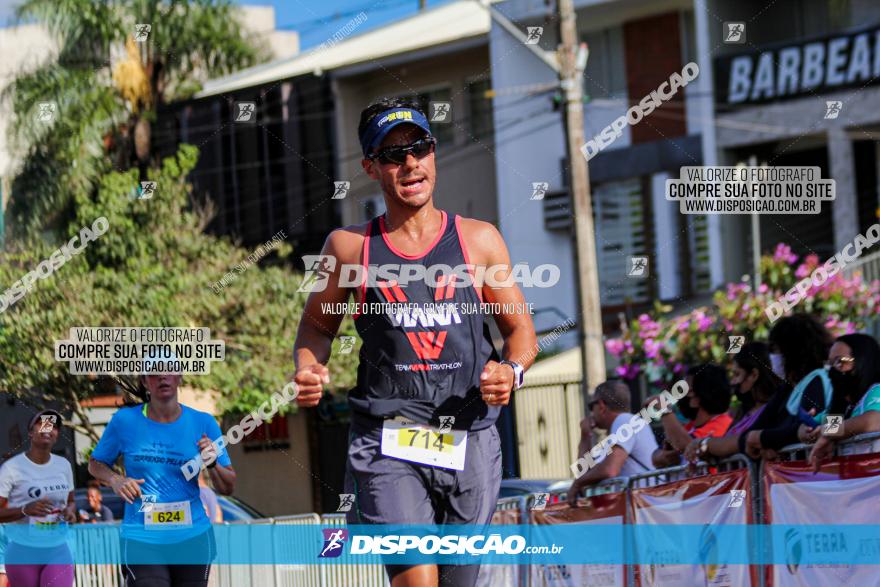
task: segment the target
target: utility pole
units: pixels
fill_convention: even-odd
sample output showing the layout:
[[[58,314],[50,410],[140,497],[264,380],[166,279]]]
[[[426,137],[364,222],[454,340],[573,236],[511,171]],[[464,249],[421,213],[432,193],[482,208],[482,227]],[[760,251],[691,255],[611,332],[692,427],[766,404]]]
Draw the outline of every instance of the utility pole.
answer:
[[[575,13],[572,0],[557,0],[560,40],[559,54],[560,64],[560,85],[564,95],[564,122],[570,171],[570,188],[574,215],[574,250],[578,279],[578,319],[581,356],[582,382],[582,393],[585,400],[588,396],[590,389],[605,379],[605,355],[603,339],[594,226],[587,162],[580,149],[585,142],[584,131],[582,76],[587,48],[580,46],[581,56],[579,60]]]
[[[753,274],[754,294],[757,295],[761,282],[760,266],[761,256],[760,227],[759,217],[757,213],[751,213],[751,231]],[[748,162],[749,172],[751,174],[751,168],[757,168],[757,156],[751,155]]]

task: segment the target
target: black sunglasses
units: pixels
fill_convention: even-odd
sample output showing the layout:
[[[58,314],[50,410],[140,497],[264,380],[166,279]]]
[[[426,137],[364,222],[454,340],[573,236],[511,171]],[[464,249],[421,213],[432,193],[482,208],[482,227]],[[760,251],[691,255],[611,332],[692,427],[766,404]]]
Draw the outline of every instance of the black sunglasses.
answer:
[[[418,140],[409,145],[403,146],[395,146],[382,149],[375,153],[368,155],[368,160],[378,159],[381,164],[402,164],[406,162],[407,155],[411,153],[416,159],[421,159],[433,152],[436,144],[436,139],[430,136]]]

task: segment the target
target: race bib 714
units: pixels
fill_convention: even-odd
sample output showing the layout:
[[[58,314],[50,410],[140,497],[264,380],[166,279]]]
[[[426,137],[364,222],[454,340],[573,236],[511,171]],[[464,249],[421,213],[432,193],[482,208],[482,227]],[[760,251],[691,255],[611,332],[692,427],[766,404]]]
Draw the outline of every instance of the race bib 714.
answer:
[[[385,420],[383,425],[381,451],[383,455],[428,465],[458,470],[464,470],[467,439],[467,430],[449,430],[442,433],[436,428],[427,425],[419,424],[401,418]]]

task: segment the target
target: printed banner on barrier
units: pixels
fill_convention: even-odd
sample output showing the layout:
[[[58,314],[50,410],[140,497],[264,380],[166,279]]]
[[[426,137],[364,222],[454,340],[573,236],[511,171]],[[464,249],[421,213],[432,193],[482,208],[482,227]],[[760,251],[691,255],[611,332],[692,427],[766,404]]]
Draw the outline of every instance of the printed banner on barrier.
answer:
[[[704,525],[703,530],[693,544],[685,545],[675,542],[682,535],[672,532],[667,538],[648,542],[636,540],[636,559],[651,563],[639,565],[639,584],[644,587],[738,587],[753,584],[748,565],[734,565],[721,562],[720,551],[727,547],[719,538],[717,525],[745,525],[749,523],[750,505],[749,474],[747,468],[716,475],[698,477],[650,488],[637,489],[632,492],[635,523],[670,528],[680,525]],[[702,564],[697,566],[674,564],[676,557],[670,553],[683,547],[699,553]]]
[[[782,535],[773,532],[773,548],[776,553],[784,553],[786,564],[772,566],[772,586],[777,587],[836,587],[840,585],[875,585],[880,569],[877,565],[821,564],[816,560],[819,555],[832,555],[837,559],[873,557],[880,561],[880,541],[866,537],[856,538],[831,524],[880,525],[880,511],[876,508],[880,500],[880,481],[874,475],[880,474],[880,458],[876,454],[841,458],[823,465],[818,474],[813,474],[808,465],[801,461],[786,463],[767,463],[764,470],[766,486],[768,521],[774,525],[804,525],[806,529],[790,528]],[[835,503],[833,508],[828,508],[828,503]]]
[[[624,493],[611,493],[579,499],[577,508],[573,509],[564,503],[548,506],[544,511],[530,511],[530,522],[535,525],[533,529],[533,536],[546,539],[550,533],[546,527],[567,524],[595,527],[605,525],[620,525],[624,523],[626,500]],[[569,564],[530,565],[530,585],[537,587],[623,587],[625,583],[625,566],[617,564],[573,565]],[[620,542],[620,549],[624,550],[624,543]]]

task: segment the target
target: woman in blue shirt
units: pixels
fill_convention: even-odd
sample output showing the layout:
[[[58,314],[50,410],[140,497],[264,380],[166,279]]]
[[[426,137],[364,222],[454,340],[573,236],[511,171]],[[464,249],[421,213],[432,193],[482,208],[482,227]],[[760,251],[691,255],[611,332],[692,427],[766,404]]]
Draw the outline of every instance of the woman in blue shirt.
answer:
[[[212,415],[179,404],[178,389],[182,379],[180,374],[142,375],[144,404],[122,408],[114,414],[90,458],[89,472],[127,501],[122,528],[123,573],[128,587],[207,586],[210,563],[216,553],[211,523],[201,504],[197,475],[187,478],[181,467],[200,454],[217,491],[225,496],[233,493],[236,476],[225,448],[218,451],[212,442],[221,437],[221,430]],[[121,454],[126,476],[119,475],[111,469]]]

